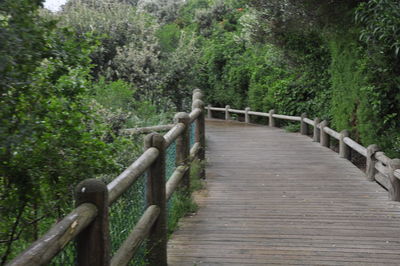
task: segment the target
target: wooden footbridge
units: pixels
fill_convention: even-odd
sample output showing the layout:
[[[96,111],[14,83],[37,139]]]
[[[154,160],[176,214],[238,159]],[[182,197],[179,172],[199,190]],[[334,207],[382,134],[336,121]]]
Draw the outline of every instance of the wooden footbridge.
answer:
[[[146,150],[133,164],[112,182],[106,185],[94,180],[83,181],[77,188],[77,208],[23,253],[12,261],[9,265],[42,265],[47,263],[71,241],[77,239],[77,265],[128,265],[141,244],[146,238],[148,264],[153,266],[174,265],[331,265],[400,265],[400,160],[387,157],[375,144],[365,148],[350,138],[347,131],[337,132],[328,127],[327,121],[309,120],[304,113],[301,117],[276,114],[272,111],[266,113],[232,109],[228,106],[224,108],[208,107],[208,119],[204,122],[204,105],[201,101],[201,92],[195,91],[193,98],[194,103],[191,114],[178,113],[175,118],[175,123],[159,129],[168,131],[165,135],[151,134],[146,138]],[[147,172],[147,203],[144,213],[129,235],[115,254],[110,255],[108,208],[145,172]],[[206,179],[207,189],[196,198],[200,207],[197,214],[183,219],[179,228],[167,242],[166,228],[166,202],[179,185],[183,190],[190,186],[188,176],[191,161],[206,159],[207,167],[200,175]],[[176,140],[176,170],[165,184],[165,149]],[[301,133],[289,133],[275,126],[280,119],[301,123]],[[352,153],[357,153],[366,158],[365,172],[356,167],[349,160]],[[267,117],[269,126],[249,123],[251,116]],[[190,147],[189,126],[192,122],[196,124],[195,144]],[[214,112],[225,112],[225,120],[211,119]],[[231,113],[244,116],[244,122],[232,121]],[[334,152],[329,146],[338,142],[339,153]],[[138,130],[142,133],[156,128]]]
[[[207,194],[199,199],[200,209],[197,215],[184,219],[180,227],[170,240],[168,245],[169,265],[271,265],[275,264],[288,265],[342,265],[346,264],[359,265],[400,265],[400,206],[398,202],[388,200],[387,191],[376,183],[368,181],[364,173],[347,160],[325,147],[300,134],[288,133],[281,129],[235,122],[211,120],[206,122],[208,167],[207,172]]]

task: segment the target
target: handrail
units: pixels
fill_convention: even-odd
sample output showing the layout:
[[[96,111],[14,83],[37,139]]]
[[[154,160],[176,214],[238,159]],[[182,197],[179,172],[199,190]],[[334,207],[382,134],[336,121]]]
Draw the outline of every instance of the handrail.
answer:
[[[229,109],[229,112],[233,113],[244,114],[245,114],[245,110],[231,109]]]
[[[179,166],[174,172],[171,176],[167,182],[166,187],[166,200],[168,201],[172,195],[174,191],[175,191],[184,175],[189,169],[187,166]]]
[[[308,118],[304,118],[304,122],[308,124],[309,125],[314,126],[314,121]]]
[[[182,123],[177,123],[174,127],[169,130],[164,136],[165,142],[165,148],[167,148],[181,135],[185,128],[185,125]]]
[[[159,151],[155,148],[149,148],[125,170],[116,178],[107,185],[107,188],[109,192],[109,205],[111,205],[137,180],[156,159],[159,155]]]
[[[261,112],[249,111],[248,113],[249,115],[253,115],[260,116],[269,117],[269,114],[267,113]]]
[[[389,195],[392,200],[400,201],[400,159],[391,159],[382,152],[380,152],[376,145],[371,145],[366,148],[349,137],[349,132],[345,130],[338,132],[327,126],[328,122],[326,121],[321,121],[318,117],[313,120],[306,117],[306,113],[301,116],[292,116],[280,114],[275,114],[274,110],[270,110],[268,113],[264,112],[250,111],[249,106],[243,110],[232,109],[228,105],[224,108],[208,106],[204,109],[208,110],[208,118],[212,118],[212,112],[215,111],[225,112],[225,119],[228,120],[231,118],[229,113],[237,113],[245,115],[245,123],[249,123],[250,121],[249,115],[268,117],[269,119],[269,126],[274,127],[275,125],[274,119],[281,119],[293,121],[300,121],[301,125],[300,130],[303,135],[308,135],[308,126],[312,126],[314,128],[313,135],[313,141],[318,142],[323,146],[328,147],[330,146],[330,137],[339,140],[339,151],[340,157],[350,160],[350,148],[365,157],[367,162],[366,169],[367,178],[372,181],[376,181],[389,190]]]
[[[189,172],[191,162],[196,159],[200,161],[205,160],[204,105],[202,98],[202,92],[196,88],[193,93],[193,106],[190,114],[179,113],[175,116],[178,120],[173,124],[133,129],[126,129],[123,133],[142,133],[169,130],[164,136],[154,133],[146,137],[146,150],[126,169],[107,185],[96,179],[89,179],[80,183],[76,189],[77,193],[77,207],[53,227],[44,235],[7,265],[41,265],[49,263],[70,241],[77,237],[78,265],[127,265],[145,238],[149,237],[148,244],[152,247],[146,258],[153,265],[167,265],[166,256],[166,242],[167,238],[166,221],[166,202],[176,190],[180,183],[184,183],[182,188],[190,192],[189,181]],[[110,261],[109,255],[110,245],[108,233],[108,208],[126,191],[134,184],[145,171],[148,171],[147,178],[147,208],[127,238]],[[177,142],[176,151],[176,169],[169,180],[165,183],[165,150],[175,141]],[[195,123],[195,143],[190,150],[189,131],[191,123]],[[199,177],[204,178],[204,167],[202,163]],[[91,253],[102,250],[101,254]],[[164,199],[158,196],[165,195]]]
[[[295,116],[282,115],[276,114],[271,115],[275,118],[283,119],[285,120],[296,121],[300,121],[301,119],[301,117]]]
[[[97,214],[97,208],[95,205],[88,203],[84,203],[73,210],[59,222],[55,225],[43,236],[36,241],[26,250],[8,264],[9,266],[30,265],[44,265],[49,263],[53,257],[57,254],[73,239],[93,221]]]
[[[121,132],[123,134],[127,134],[131,135],[138,134],[147,134],[153,132],[167,131],[171,129],[174,125],[175,124],[168,124],[164,125],[150,126],[146,127],[136,128],[122,129]]]
[[[367,149],[361,145],[350,138],[349,137],[345,137],[343,141],[354,150],[365,157],[367,157]]]
[[[153,226],[160,213],[160,208],[155,205],[150,205],[146,210],[140,219],[135,226],[131,233],[119,248],[116,253],[113,257],[110,264],[112,266],[119,266],[128,265],[133,256],[137,251],[140,246],[148,235],[149,235],[151,227]]]
[[[332,129],[328,127],[324,127],[324,131],[329,135],[338,140],[340,139],[340,133],[339,133]]]

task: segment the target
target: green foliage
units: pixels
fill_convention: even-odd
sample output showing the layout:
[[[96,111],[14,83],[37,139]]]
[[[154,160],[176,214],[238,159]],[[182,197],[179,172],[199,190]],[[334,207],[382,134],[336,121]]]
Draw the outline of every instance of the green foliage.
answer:
[[[332,63],[330,69],[333,95],[332,96],[332,106],[333,124],[338,130],[349,129],[353,129],[353,133],[355,132],[354,128],[358,125],[357,112],[361,101],[363,100],[360,96],[362,88],[366,86],[366,82],[364,70],[362,67],[363,64],[361,51],[354,53],[357,49],[357,44],[354,42],[349,43],[349,37],[345,38],[337,36],[330,41],[330,48],[332,59]]]
[[[147,100],[157,104],[159,98],[162,73],[159,57],[160,50],[156,34],[159,27],[155,19],[146,13],[140,13],[130,4],[108,0],[100,1],[96,1],[94,5],[92,1],[85,2],[74,0],[69,2],[68,6],[60,13],[57,16],[60,21],[60,25],[67,26],[74,28],[80,37],[85,39],[87,32],[101,40],[101,45],[94,51],[90,55],[95,65],[92,74],[96,77],[104,76],[109,80],[116,80],[121,79],[135,85],[137,95],[142,100]]]
[[[2,242],[0,248],[2,264],[32,241],[48,227],[56,218],[61,217],[70,209],[72,200],[72,190],[75,184],[85,178],[112,171],[117,168],[113,160],[111,146],[102,141],[102,137],[107,128],[102,124],[100,119],[88,104],[88,88],[90,84],[90,62],[89,55],[93,48],[92,42],[79,40],[68,30],[55,31],[54,23],[41,20],[34,8],[24,14],[19,12],[25,8],[12,2],[2,2],[2,8],[7,7],[8,23],[4,30],[9,35],[0,48],[1,55],[9,57],[2,69],[1,81],[2,95],[0,106],[0,147],[0,192],[2,221],[0,231]],[[18,39],[29,38],[28,43],[13,43]],[[9,53],[12,44],[20,54]],[[21,17],[14,19],[15,14]]]
[[[300,124],[298,123],[292,124],[294,123],[290,124],[286,126],[284,126],[284,129],[288,132],[299,132],[300,130]]]
[[[115,110],[119,109],[130,112],[132,107],[133,102],[132,100],[135,92],[132,88],[130,84],[121,80],[119,80],[112,82],[107,82],[104,77],[101,77],[98,82],[93,83],[92,90],[94,95],[94,99],[100,104],[105,107],[111,110]]]
[[[242,54],[246,51],[244,45],[235,39],[235,34],[228,32],[221,32],[217,30],[213,38],[209,40],[204,41],[203,53],[199,61],[198,70],[199,75],[197,81],[197,86],[205,91],[210,103],[219,105],[224,104],[229,104],[238,108],[244,105],[243,96],[246,92],[250,76],[246,62],[247,58]]]
[[[200,190],[204,187],[203,182],[199,178],[200,168],[204,166],[204,162],[196,161],[191,162],[190,175],[190,191],[189,195],[183,191],[179,191],[175,192],[170,201],[168,205],[173,206],[169,209],[168,218],[168,231],[171,235],[178,227],[178,223],[181,218],[189,214],[196,212],[198,208],[197,204],[193,200],[191,193]]]
[[[178,25],[174,24],[166,24],[159,29],[157,33],[157,37],[158,37],[162,52],[167,54],[172,52],[175,51],[178,46],[181,34],[181,30],[179,29]]]
[[[175,192],[170,201],[172,208],[169,209],[168,218],[168,233],[171,234],[178,228],[178,223],[181,218],[190,213],[193,213],[197,211],[198,207],[196,203],[195,203],[190,195],[186,195],[185,193],[181,192]]]
[[[373,0],[360,4],[356,11],[355,17],[356,21],[363,26],[360,35],[360,39],[369,45],[379,49],[379,52],[384,53],[389,53],[398,58],[400,50],[400,34],[399,30],[400,26],[400,2],[393,0]]]

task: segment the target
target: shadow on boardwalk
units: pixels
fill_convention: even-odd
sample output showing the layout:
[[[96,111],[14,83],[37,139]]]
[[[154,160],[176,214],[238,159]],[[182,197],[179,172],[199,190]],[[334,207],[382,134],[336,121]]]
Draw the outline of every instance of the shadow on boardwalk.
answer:
[[[312,142],[310,138],[294,133],[288,133],[281,129],[231,122],[208,120],[207,125],[207,155],[208,159],[207,176],[208,196],[200,199],[201,208],[196,216],[184,219],[179,229],[169,242],[169,265],[269,265],[274,264],[291,265],[369,265],[400,264],[400,203],[387,200],[387,192],[375,183],[367,181],[364,174],[356,167],[330,150]]]

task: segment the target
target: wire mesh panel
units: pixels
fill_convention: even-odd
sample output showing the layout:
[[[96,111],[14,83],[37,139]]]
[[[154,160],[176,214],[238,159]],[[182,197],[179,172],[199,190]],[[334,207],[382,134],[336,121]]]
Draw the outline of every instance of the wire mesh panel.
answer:
[[[176,168],[176,141],[175,141],[167,148],[166,153],[166,159],[165,157],[166,163],[165,162],[166,171],[166,182],[171,176]],[[174,196],[170,197],[172,198],[167,202],[167,210],[168,224],[168,228],[170,228],[170,215],[171,211],[174,207],[173,202],[173,200],[171,200]]]
[[[114,255],[123,242],[128,236],[144,212],[146,204],[146,197],[145,193],[146,189],[146,176],[144,173],[109,209],[110,230],[111,248],[111,254]],[[143,265],[144,249],[142,247],[130,264],[132,265]]]
[[[176,162],[176,141],[175,141],[167,148],[166,153],[166,163],[165,161],[166,169],[166,180],[168,180],[176,169],[175,160]]]
[[[190,137],[190,148],[194,145],[195,141],[195,132],[196,126],[195,122],[194,122],[190,124],[190,131],[189,129]]]

